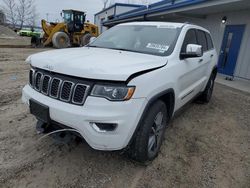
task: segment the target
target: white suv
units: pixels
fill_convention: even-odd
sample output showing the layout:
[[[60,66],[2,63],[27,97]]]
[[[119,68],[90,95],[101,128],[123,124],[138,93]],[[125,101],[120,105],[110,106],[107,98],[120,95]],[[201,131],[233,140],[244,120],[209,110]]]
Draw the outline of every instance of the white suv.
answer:
[[[32,55],[26,60],[31,66],[29,83],[23,89],[22,100],[30,106],[31,113],[37,117],[39,126],[48,131],[52,127],[59,129],[65,128],[79,133],[92,148],[99,150],[118,150],[125,149],[133,159],[144,162],[155,158],[160,148],[165,130],[169,121],[178,109],[193,99],[198,97],[200,101],[209,102],[212,93],[217,70],[216,66],[217,56],[209,31],[196,25],[179,23],[155,22],[135,22],[117,25],[105,32],[85,47],[59,50],[53,50]]]

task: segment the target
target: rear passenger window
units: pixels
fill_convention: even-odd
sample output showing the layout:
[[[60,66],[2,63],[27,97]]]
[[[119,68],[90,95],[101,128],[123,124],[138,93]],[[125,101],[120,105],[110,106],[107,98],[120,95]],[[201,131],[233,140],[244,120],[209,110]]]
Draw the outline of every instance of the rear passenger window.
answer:
[[[197,30],[197,34],[198,44],[202,46],[203,48],[203,50],[204,52],[208,50],[206,36],[205,32],[200,30]]]
[[[206,37],[207,41],[208,50],[210,50],[214,48],[213,43],[211,37],[209,33],[206,33]]]
[[[186,48],[188,44],[197,44],[196,34],[194,29],[190,29],[192,30],[188,30],[187,32],[182,46],[181,53],[185,53],[186,52]]]

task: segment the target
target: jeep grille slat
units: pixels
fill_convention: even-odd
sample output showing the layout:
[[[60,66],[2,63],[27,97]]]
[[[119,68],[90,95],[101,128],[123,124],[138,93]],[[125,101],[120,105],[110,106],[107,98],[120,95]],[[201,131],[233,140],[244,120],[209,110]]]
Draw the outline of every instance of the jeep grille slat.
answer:
[[[83,84],[77,84],[75,87],[73,96],[72,101],[73,103],[78,104],[82,104],[84,101],[87,94],[86,90],[88,90],[88,86]]]
[[[37,91],[41,91],[40,90],[41,85],[42,73],[38,72],[35,74],[34,85],[34,86]]]
[[[46,74],[43,78],[42,83],[41,92],[46,95],[48,95],[49,87],[49,83],[51,79],[51,77],[47,75]]]
[[[62,81],[61,80],[57,78],[53,78],[50,86],[50,96],[54,98],[58,98],[59,94],[60,85]]]
[[[29,83],[32,87],[34,83],[33,84],[34,80],[34,72],[35,72],[32,68],[29,73]]]
[[[73,87],[74,85],[73,83],[68,81],[64,81],[61,88],[61,93],[60,98],[62,101],[66,101],[66,102],[70,101],[71,95],[73,91]]]

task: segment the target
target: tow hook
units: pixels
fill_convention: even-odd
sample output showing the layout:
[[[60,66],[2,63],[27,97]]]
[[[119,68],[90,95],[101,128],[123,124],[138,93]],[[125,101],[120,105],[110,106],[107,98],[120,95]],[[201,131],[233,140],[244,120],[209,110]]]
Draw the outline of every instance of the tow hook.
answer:
[[[45,133],[47,124],[39,120],[38,120],[36,124],[36,128],[37,134],[40,134]]]

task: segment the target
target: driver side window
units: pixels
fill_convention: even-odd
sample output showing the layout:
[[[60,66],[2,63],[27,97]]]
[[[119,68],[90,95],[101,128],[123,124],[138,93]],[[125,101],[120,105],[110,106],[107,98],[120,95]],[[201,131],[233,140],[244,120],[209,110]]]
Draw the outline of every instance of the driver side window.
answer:
[[[186,52],[186,48],[188,44],[198,44],[196,36],[196,32],[195,29],[191,29],[187,31],[185,38],[183,42],[182,48],[181,49],[181,53],[185,53]]]

